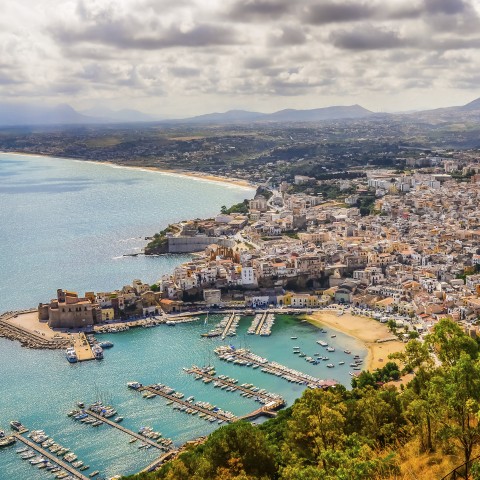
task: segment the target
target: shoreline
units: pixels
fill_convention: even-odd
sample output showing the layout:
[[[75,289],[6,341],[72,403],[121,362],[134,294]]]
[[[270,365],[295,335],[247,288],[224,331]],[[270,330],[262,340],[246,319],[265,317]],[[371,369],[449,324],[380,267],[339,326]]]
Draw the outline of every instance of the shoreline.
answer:
[[[99,161],[76,158],[54,156],[46,154],[25,152],[26,153],[17,152],[0,151],[0,155],[8,155],[32,157],[44,157],[52,159],[66,160],[111,166],[113,168],[122,168],[157,172],[166,175],[170,175],[178,177],[186,177],[209,182],[225,184],[243,188],[246,189],[255,189],[257,186],[246,180],[234,178],[234,177],[229,178],[221,176],[199,172],[176,169],[166,169],[158,167],[133,165],[127,165],[110,161]]]
[[[366,370],[371,371],[382,367],[389,361],[388,356],[389,354],[401,351],[405,348],[405,344],[398,340],[387,340],[393,337],[387,326],[369,317],[353,315],[350,311],[346,311],[343,315],[337,317],[336,310],[323,310],[304,317],[311,323],[318,327],[322,327],[326,326],[356,339],[362,343],[368,351],[365,366]]]

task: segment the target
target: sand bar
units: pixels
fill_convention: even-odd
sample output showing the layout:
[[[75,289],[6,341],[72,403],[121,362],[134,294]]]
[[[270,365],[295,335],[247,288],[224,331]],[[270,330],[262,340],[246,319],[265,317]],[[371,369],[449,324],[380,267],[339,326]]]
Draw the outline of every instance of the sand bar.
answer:
[[[405,348],[405,344],[398,340],[379,342],[377,341],[392,338],[392,334],[386,325],[368,317],[353,315],[348,309],[343,315],[338,316],[335,310],[324,310],[307,316],[306,319],[316,326],[329,327],[353,337],[362,342],[368,350],[368,353],[365,366],[370,371],[383,367],[388,360],[389,354],[401,351]]]

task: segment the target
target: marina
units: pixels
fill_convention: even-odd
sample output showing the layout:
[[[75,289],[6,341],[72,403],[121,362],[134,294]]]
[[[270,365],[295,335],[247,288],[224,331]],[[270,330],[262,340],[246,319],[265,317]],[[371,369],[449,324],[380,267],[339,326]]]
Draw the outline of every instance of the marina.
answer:
[[[237,417],[231,413],[221,410],[207,402],[193,401],[193,399],[189,400],[183,400],[183,394],[180,395],[171,388],[161,384],[156,384],[148,386],[142,386],[137,389],[140,393],[146,391],[157,396],[163,397],[169,401],[179,405],[181,411],[187,412],[187,409],[204,415],[200,418],[205,418],[210,421],[215,420],[222,422],[230,423],[236,421]]]
[[[19,441],[23,443],[29,448],[35,451],[43,457],[48,459],[51,462],[57,465],[69,474],[70,474],[72,478],[79,480],[88,480],[88,478],[80,472],[75,469],[72,465],[62,460],[56,455],[43,448],[39,445],[27,439],[18,433],[14,433],[15,438]]]
[[[236,349],[231,346],[219,346],[214,351],[221,360],[244,366],[256,366],[261,367],[262,372],[268,373],[284,379],[288,381],[307,386],[310,388],[324,388],[334,386],[339,383],[334,380],[322,380],[294,369],[289,368],[276,362],[270,362],[265,358],[259,356],[246,349]]]
[[[251,398],[264,404],[274,401],[283,402],[283,406],[285,405],[285,401],[279,395],[268,392],[264,389],[260,389],[251,384],[244,384],[238,385],[238,380],[229,378],[224,375],[215,376],[215,375],[210,368],[201,368],[194,365],[189,369],[185,369],[186,373],[201,377],[205,384],[205,379],[210,381],[207,383],[212,383],[214,387],[226,388],[226,391],[239,392],[243,397]]]

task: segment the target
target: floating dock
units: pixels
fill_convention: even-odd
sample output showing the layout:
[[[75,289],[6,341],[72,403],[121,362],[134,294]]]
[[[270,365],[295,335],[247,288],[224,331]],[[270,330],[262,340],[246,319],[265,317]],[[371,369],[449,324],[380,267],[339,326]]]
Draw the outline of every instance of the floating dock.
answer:
[[[221,421],[229,423],[236,421],[237,417],[233,416],[231,417],[227,416],[222,413],[214,411],[191,402],[186,401],[179,398],[172,394],[167,393],[161,390],[155,389],[153,385],[151,386],[144,386],[140,387],[137,391],[142,392],[147,391],[158,396],[160,396],[180,405],[190,409],[214,418]]]
[[[258,335],[259,335],[262,328],[264,324],[267,317],[267,313],[265,312],[264,312],[261,317],[256,329],[255,334]]]
[[[68,463],[63,461],[59,457],[44,449],[39,445],[25,438],[18,433],[11,434],[18,440],[33,450],[37,451],[37,452],[57,465],[79,480],[89,480],[89,478],[79,472],[72,466]]]
[[[165,451],[165,447],[146,437],[145,436],[130,430],[113,421],[98,414],[89,409],[84,409],[85,413],[86,413],[94,418],[107,424],[114,428],[115,428],[132,437],[142,441],[142,442],[151,446],[159,450]]]
[[[263,391],[253,391],[252,388],[257,388],[252,385],[251,387],[246,387],[242,385],[238,385],[230,379],[221,378],[211,374],[207,371],[195,366],[189,369],[185,369],[185,372],[192,375],[200,375],[203,379],[207,379],[223,386],[226,386],[233,389],[238,392],[246,394],[258,399],[262,404],[267,404],[273,401],[278,402],[279,405],[275,408],[279,408],[285,405],[285,400],[278,395]]]
[[[269,362],[267,359],[253,353],[246,349],[236,349],[230,346],[219,346],[214,351],[221,360],[232,362],[238,365],[251,366],[256,365],[261,368],[261,372],[272,374],[291,382],[306,385],[311,388],[325,388],[334,386],[339,383],[334,380],[323,380],[285,366],[275,362]]]
[[[225,327],[221,335],[222,341],[226,337],[230,330],[235,319],[236,320],[238,324],[239,319],[236,319],[237,315],[234,313],[232,313],[229,318]]]

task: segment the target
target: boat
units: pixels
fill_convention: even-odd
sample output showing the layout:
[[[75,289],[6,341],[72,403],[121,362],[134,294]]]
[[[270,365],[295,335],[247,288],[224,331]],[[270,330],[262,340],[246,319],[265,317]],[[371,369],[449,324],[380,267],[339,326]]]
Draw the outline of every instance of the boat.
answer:
[[[345,363],[344,361],[341,361],[337,364],[342,365],[346,364]]]
[[[20,423],[22,422],[16,421],[11,421],[10,424],[11,428],[16,431],[21,431],[25,429],[25,427]]]
[[[335,350],[335,348],[330,346],[325,349],[330,352],[334,352]]]
[[[117,416],[114,420],[114,422],[119,423],[122,421],[123,421],[124,417],[120,416]]]
[[[99,346],[101,345],[96,344],[92,346],[92,353],[94,354],[95,360],[96,358],[98,360],[103,359],[103,351],[102,347]]]
[[[127,387],[131,389],[137,390],[143,386],[141,383],[134,381],[127,383]]]
[[[324,341],[321,340],[317,340],[316,343],[323,347],[327,347],[328,345],[328,343]]]
[[[326,365],[328,366],[326,367],[330,368],[334,368],[334,364],[330,363]]]
[[[170,321],[166,321],[166,325],[171,326],[175,326],[176,324],[176,322],[174,321],[168,320]]]
[[[332,333],[331,338],[335,338],[336,336],[337,335],[333,334]]]
[[[89,477],[92,478],[99,474],[100,472],[97,470],[94,471],[89,474]]]
[[[344,350],[344,353],[349,354],[351,354],[351,351],[349,350]]]
[[[104,349],[107,348],[111,348],[115,345],[112,342],[108,341],[103,341],[99,343],[99,346]]]
[[[70,347],[66,349],[65,354],[67,359],[69,363],[76,363],[78,360],[78,358],[74,348],[72,347]]]
[[[293,340],[295,340],[299,337],[295,336],[289,337]]]
[[[13,436],[7,436],[5,437],[0,439],[0,448],[6,447],[11,445],[15,443],[16,442],[16,438]]]

